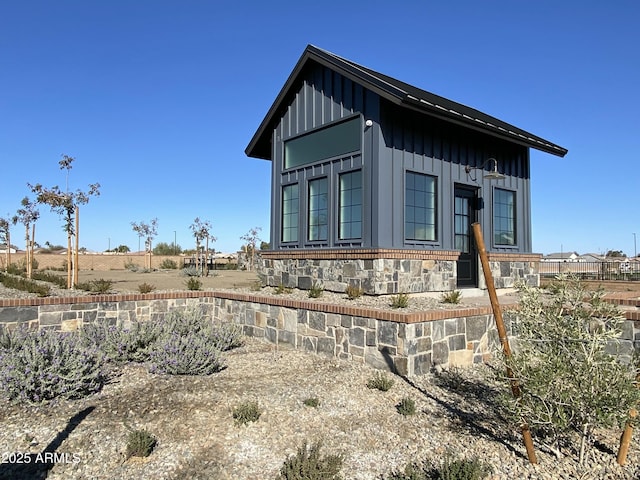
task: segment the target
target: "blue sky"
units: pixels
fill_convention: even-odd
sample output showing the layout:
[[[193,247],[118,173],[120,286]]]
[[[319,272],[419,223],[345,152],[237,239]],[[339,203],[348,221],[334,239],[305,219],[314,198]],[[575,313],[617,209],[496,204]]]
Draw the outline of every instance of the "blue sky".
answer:
[[[603,252],[612,248],[634,255],[634,232],[640,237],[637,170],[640,147],[640,64],[638,60],[640,3],[630,0],[610,2],[547,1],[353,1],[293,2],[173,0],[43,1],[24,0],[0,5],[0,216],[14,215],[22,198],[30,193],[26,183],[65,186],[65,174],[57,167],[63,153],[76,158],[69,180],[69,188],[86,190],[89,183],[100,182],[102,194],[81,209],[80,245],[97,252],[123,244],[137,251],[139,241],[130,223],[159,218],[156,240],[192,248],[194,242],[189,228],[195,217],[211,221],[218,251],[235,252],[242,243],[239,237],[255,226],[262,227],[262,239],[269,240],[270,162],[245,157],[245,148],[307,44],[312,44],[408,83],[478,109],[569,149],[565,159],[532,150],[533,252]],[[35,241],[67,244],[60,218],[42,206]],[[24,246],[22,227],[12,229],[13,243]]]

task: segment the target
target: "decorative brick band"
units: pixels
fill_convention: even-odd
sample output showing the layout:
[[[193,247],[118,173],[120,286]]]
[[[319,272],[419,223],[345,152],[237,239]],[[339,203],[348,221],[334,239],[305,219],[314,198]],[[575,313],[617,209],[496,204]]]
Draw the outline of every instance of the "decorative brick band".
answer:
[[[266,260],[291,259],[336,260],[365,260],[388,259],[442,260],[457,261],[461,252],[456,251],[442,250],[391,249],[368,249],[357,248],[353,249],[300,249],[261,251],[260,255]]]
[[[489,261],[510,262],[540,262],[542,256],[541,254],[523,253],[516,253],[494,252],[489,252],[487,253]]]
[[[215,297],[217,292],[211,291],[177,291],[175,292],[169,292],[142,294],[119,294],[97,295],[88,295],[72,297],[49,297],[33,298],[11,299],[0,299],[0,307],[40,306],[74,304],[103,303],[129,301],[168,300],[198,298]]]

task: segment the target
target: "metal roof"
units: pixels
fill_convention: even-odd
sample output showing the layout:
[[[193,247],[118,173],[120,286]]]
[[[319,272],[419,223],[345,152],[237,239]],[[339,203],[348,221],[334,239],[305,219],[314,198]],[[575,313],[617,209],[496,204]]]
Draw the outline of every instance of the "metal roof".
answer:
[[[308,62],[316,62],[337,72],[399,106],[419,111],[427,115],[477,130],[492,136],[562,157],[566,155],[568,150],[551,142],[477,110],[413,86],[365,67],[327,51],[314,46],[308,45],[244,152],[249,156],[271,160],[271,137],[273,129],[279,120],[277,114],[283,106],[283,101],[293,87],[298,77]]]

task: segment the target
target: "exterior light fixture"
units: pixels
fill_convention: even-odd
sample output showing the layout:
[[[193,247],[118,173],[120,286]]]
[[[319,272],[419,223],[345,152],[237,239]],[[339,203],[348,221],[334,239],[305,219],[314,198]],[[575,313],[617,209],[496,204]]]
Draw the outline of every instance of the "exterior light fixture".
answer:
[[[483,169],[487,164],[492,163],[493,165],[492,169],[485,174],[484,177],[485,179],[494,180],[499,180],[504,179],[507,177],[498,171],[497,160],[494,158],[490,158],[477,167],[472,167],[468,165],[465,167],[465,171],[470,178],[475,182],[478,178],[471,177],[471,171],[478,169]]]

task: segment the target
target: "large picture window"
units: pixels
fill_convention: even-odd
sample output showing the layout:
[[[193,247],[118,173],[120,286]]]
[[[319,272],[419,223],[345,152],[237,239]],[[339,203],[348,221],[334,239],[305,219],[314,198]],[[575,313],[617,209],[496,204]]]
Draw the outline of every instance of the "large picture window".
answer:
[[[362,234],[362,172],[359,170],[340,175],[339,180],[339,240],[361,238]]]
[[[511,246],[516,245],[516,205],[515,192],[496,188],[494,192],[493,219],[494,245],[506,245]]]
[[[298,184],[284,186],[282,189],[282,235],[281,233],[282,242],[293,242],[298,241],[299,204],[299,189]]]
[[[325,177],[309,181],[308,202],[308,241],[326,241],[328,237],[328,179]]]
[[[436,178],[432,176],[413,172],[406,172],[405,203],[405,239],[409,240],[432,241],[437,240],[437,185]]]
[[[299,137],[294,138],[285,142],[284,168],[288,169],[316,162],[328,158],[339,156],[348,153],[358,151],[362,148],[360,147],[362,131],[360,117],[355,118],[320,129]]]

